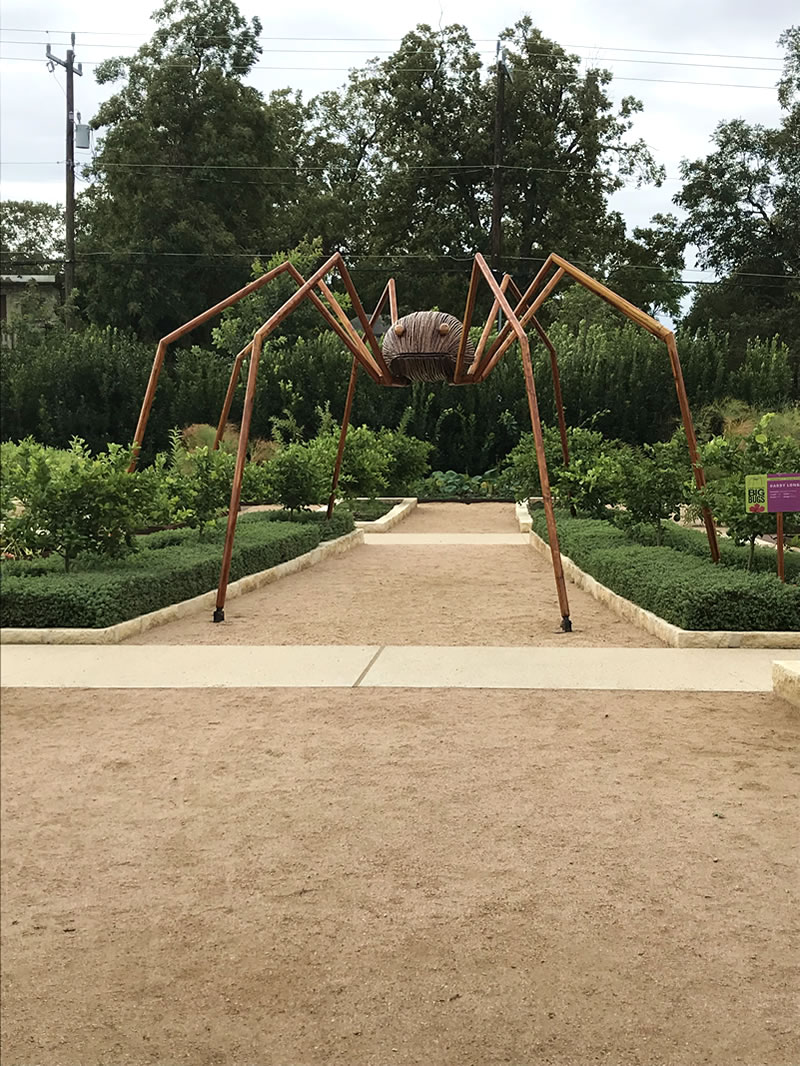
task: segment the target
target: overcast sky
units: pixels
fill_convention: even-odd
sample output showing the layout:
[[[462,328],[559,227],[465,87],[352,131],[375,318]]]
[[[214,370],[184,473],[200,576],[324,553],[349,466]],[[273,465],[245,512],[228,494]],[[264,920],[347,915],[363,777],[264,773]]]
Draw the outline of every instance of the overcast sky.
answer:
[[[720,120],[742,117],[748,121],[775,125],[780,115],[774,87],[781,68],[781,53],[776,44],[780,32],[799,19],[797,0],[562,0],[532,9],[502,0],[487,3],[476,0],[409,0],[397,5],[351,0],[345,4],[305,0],[263,8],[243,0],[240,7],[247,17],[257,14],[263,22],[263,56],[248,79],[264,93],[287,86],[302,90],[305,96],[341,85],[350,68],[395,49],[402,35],[422,21],[436,26],[457,22],[465,24],[488,64],[492,62],[497,33],[527,13],[545,34],[592,64],[600,62],[615,73],[611,96],[637,95],[645,105],[635,127],[667,170],[668,180],[661,188],[628,189],[616,195],[613,205],[623,212],[630,226],[646,223],[654,212],[672,210],[671,198],[678,187],[679,160],[706,155],[711,133]],[[88,0],[73,6],[57,0],[12,0],[3,4],[0,31],[0,193],[4,199],[63,201],[65,81],[62,67],[49,74],[45,64],[45,43],[63,58],[71,30],[77,33],[76,56],[83,64],[83,78],[76,78],[76,107],[86,122],[113,87],[97,87],[92,74],[97,63],[110,55],[129,54],[151,34],[154,0],[131,0],[117,5]],[[75,158],[88,160],[89,153],[77,152]]]

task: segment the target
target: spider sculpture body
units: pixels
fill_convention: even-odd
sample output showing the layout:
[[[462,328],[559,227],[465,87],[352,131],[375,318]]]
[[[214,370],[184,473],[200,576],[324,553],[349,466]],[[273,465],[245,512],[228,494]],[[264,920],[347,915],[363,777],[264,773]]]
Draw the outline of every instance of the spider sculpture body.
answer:
[[[462,323],[452,315],[431,311],[418,311],[400,318],[385,335],[382,347],[382,352],[395,384],[404,385],[417,381],[431,382],[446,381],[453,384],[454,375],[463,328]],[[463,365],[467,370],[475,359],[475,350],[468,338],[465,344]]]
[[[418,311],[399,317],[395,281],[390,278],[374,311],[368,319],[340,253],[335,253],[306,281],[288,260],[163,338],[158,345],[134,438],[136,463],[168,345],[281,274],[288,273],[298,285],[297,291],[256,331],[252,341],[236,356],[218,424],[215,448],[222,438],[244,361],[249,355],[249,367],[218,591],[213,622],[224,622],[224,609],[262,347],[267,336],[306,299],[310,301],[353,356],[328,509],[332,514],[359,367],[381,386],[404,387],[415,381],[444,381],[456,386],[482,383],[513,344],[519,343],[561,620],[564,632],[573,630],[563,572],[531,360],[528,329],[530,325],[549,351],[564,464],[569,464],[569,450],[555,349],[535,314],[565,275],[587,288],[666,344],[697,486],[705,484],[674,336],[665,326],[559,256],[552,253],[523,294],[507,273],[498,284],[481,254],[475,255],[463,321],[440,311]],[[468,340],[480,281],[488,285],[494,300],[477,347]],[[339,274],[362,329],[357,331],[324,279],[335,271]],[[372,327],[388,301],[392,325],[379,346]],[[713,518],[707,509],[704,516],[712,559],[718,562],[719,554]],[[506,321],[490,346],[488,341],[501,310]]]

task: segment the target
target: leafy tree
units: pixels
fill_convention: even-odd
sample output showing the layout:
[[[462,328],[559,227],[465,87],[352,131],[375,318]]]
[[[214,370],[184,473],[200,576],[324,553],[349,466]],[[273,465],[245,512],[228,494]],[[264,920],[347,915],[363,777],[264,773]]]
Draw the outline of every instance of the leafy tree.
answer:
[[[526,16],[501,34],[512,76],[506,88],[507,115],[504,152],[507,249],[510,256],[541,257],[553,250],[596,267],[626,238],[623,217],[608,210],[607,197],[630,180],[660,184],[664,176],[644,141],[630,139],[634,116],[643,109],[640,101],[628,95],[616,110],[606,90],[613,79],[610,71],[594,67],[581,74],[579,57],[567,53],[562,47],[545,37]],[[493,104],[493,78],[485,90],[486,104]]]
[[[668,442],[645,445],[643,449],[631,449],[620,452],[617,458],[617,475],[616,500],[624,509],[615,513],[615,520],[623,527],[630,523],[642,522],[655,528],[656,545],[663,544],[663,524],[677,514],[687,495],[687,483],[692,476],[685,436],[681,432]]]
[[[779,335],[796,349],[800,339],[800,75],[800,27],[787,30],[780,39],[787,51],[784,75],[778,85],[778,97],[784,113],[780,126],[771,128],[737,119],[719,124],[712,138],[714,149],[705,159],[682,162],[683,188],[674,201],[687,211],[684,234],[699,250],[699,262],[723,275],[721,282],[700,291],[684,324],[692,330],[708,324],[730,331],[739,338]],[[800,355],[795,356],[795,376]]]
[[[260,20],[245,21],[233,0],[169,0],[152,16],[158,26],[151,40],[130,57],[107,60],[96,69],[101,85],[122,81],[120,89],[101,105],[91,124],[104,134],[95,160],[89,169],[93,182],[80,199],[79,282],[88,314],[96,322],[135,327],[142,336],[151,337],[167,332],[242,285],[242,269],[264,241],[281,189],[281,178],[273,181],[267,168],[281,163],[276,144],[276,121],[257,90],[242,82],[260,54]]]
[[[5,516],[4,533],[27,553],[62,555],[66,572],[80,553],[89,552],[109,557],[119,557],[133,549],[133,536],[144,507],[143,486],[136,476],[127,472],[132,450],[112,443],[106,452],[93,456],[83,440],[74,437],[68,456],[54,458],[44,449],[29,439],[18,448],[11,470],[4,470],[3,477],[10,486],[7,490],[18,503],[13,513]]]
[[[776,529],[776,515],[765,512],[760,514],[745,511],[745,477],[749,474],[759,474],[793,472],[800,469],[800,438],[784,435],[785,423],[772,412],[762,416],[748,434],[738,434],[733,432],[713,438],[702,447],[701,456],[708,479],[707,489],[696,495],[708,503],[715,518],[727,531],[737,544],[748,543],[750,548],[748,570],[752,564],[756,538],[765,533],[774,533]]]
[[[0,200],[0,267],[3,272],[18,274],[37,273],[57,273],[63,265],[65,232],[64,227],[64,210],[62,206],[28,200],[20,201]]]
[[[238,303],[231,306],[222,313],[220,323],[212,332],[215,346],[234,356],[252,339],[257,329],[297,291],[298,284],[288,275],[280,275]],[[319,266],[322,259],[322,245],[320,237],[311,241],[304,239],[294,248],[288,251],[278,251],[265,264],[258,257],[252,264],[251,275],[254,280],[280,265],[288,259],[303,277],[307,278]],[[316,308],[306,299],[269,337],[265,344],[274,346],[279,339],[294,341],[301,337],[312,338],[326,328],[324,320]],[[340,303],[347,309],[348,301],[344,296]]]
[[[293,511],[305,509],[320,502],[329,490],[329,482],[324,463],[320,459],[319,453],[307,445],[299,443],[293,443],[278,451],[268,466],[271,495],[287,509]]]
[[[368,293],[377,294],[390,272],[398,275],[401,300],[406,306],[437,306],[459,312],[465,300],[465,282],[475,250],[488,252],[491,213],[495,69],[483,70],[474,44],[463,25],[435,29],[423,24],[407,35],[394,55],[354,72],[343,90],[322,95],[312,102],[313,129],[306,148],[320,170],[314,182],[313,216],[321,219],[324,248],[340,247],[357,262],[356,277]],[[621,264],[619,245],[625,246],[625,225],[620,215],[608,210],[608,196],[630,179],[659,182],[663,175],[644,143],[629,136],[640,102],[627,96],[616,110],[606,92],[612,74],[599,68],[580,74],[579,61],[537,31],[526,17],[502,33],[514,79],[506,87],[504,184],[506,264],[526,275],[534,260],[554,249],[595,268]]]

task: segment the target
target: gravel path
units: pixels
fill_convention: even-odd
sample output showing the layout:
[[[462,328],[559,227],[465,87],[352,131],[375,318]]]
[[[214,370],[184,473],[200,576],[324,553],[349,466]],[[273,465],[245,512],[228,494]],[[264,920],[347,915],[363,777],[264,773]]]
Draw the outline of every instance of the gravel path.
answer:
[[[225,623],[212,625],[210,609],[202,610],[179,621],[160,626],[127,642],[139,644],[261,644],[500,645],[571,646],[660,647],[662,642],[617,616],[574,585],[567,584],[574,632],[563,634],[551,563],[528,546],[474,546],[373,544],[360,547],[227,603]],[[519,532],[512,504],[428,504],[419,506],[393,533],[466,532]]]
[[[639,1066],[790,1066],[800,1061],[796,1003],[800,933],[796,842],[800,834],[797,758],[800,719],[775,697],[651,693],[264,689],[213,691],[8,691],[2,701],[3,1066],[174,1066],[268,1066],[521,1064]]]

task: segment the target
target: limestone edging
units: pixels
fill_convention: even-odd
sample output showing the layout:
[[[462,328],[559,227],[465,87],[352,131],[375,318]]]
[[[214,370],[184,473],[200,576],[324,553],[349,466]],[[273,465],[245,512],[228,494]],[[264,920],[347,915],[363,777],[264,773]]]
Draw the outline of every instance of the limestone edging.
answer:
[[[82,628],[56,628],[44,629],[6,628],[0,629],[0,643],[9,644],[116,644],[163,624],[180,619],[202,607],[212,608],[216,600],[216,589],[197,596],[102,629]],[[256,590],[281,578],[308,568],[328,558],[345,552],[364,542],[363,530],[357,529],[336,539],[323,542],[310,551],[266,570],[243,577],[228,586],[226,602],[248,592]]]
[[[800,632],[772,631],[687,631],[670,623],[612,591],[580,568],[570,559],[562,554],[561,559],[565,577],[626,620],[657,637],[669,646],[679,648],[774,648],[789,649],[800,648]],[[550,548],[546,541],[531,530],[530,543],[541,554],[550,558]]]

